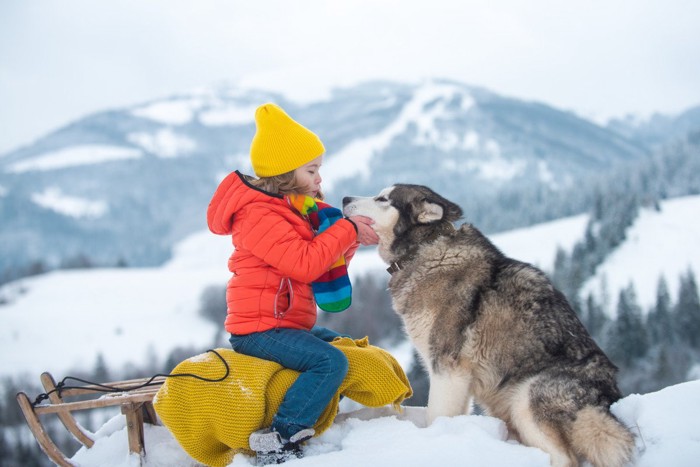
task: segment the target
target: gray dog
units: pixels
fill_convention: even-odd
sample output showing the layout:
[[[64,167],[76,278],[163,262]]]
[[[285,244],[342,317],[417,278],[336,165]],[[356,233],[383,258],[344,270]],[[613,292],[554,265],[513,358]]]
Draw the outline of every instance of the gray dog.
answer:
[[[375,198],[344,198],[343,211],[346,216],[363,215],[374,220],[374,228],[380,239],[378,250],[392,274],[389,285],[395,311],[402,317],[406,331],[422,358],[431,378],[427,413],[429,424],[438,416],[451,416],[469,413],[472,397],[488,414],[504,420],[511,434],[524,444],[540,448],[549,454],[552,466],[577,466],[583,458],[597,467],[622,466],[631,461],[634,445],[633,435],[609,411],[610,405],[621,397],[615,378],[617,369],[588,334],[561,292],[555,289],[543,272],[528,264],[506,257],[472,225],[464,224],[456,229],[452,223],[462,216],[461,208],[424,186],[398,184],[383,190]]]

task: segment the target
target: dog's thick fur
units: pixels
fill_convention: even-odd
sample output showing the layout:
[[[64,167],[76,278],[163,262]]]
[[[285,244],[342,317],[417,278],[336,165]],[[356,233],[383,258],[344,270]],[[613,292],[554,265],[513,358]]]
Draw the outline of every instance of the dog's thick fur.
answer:
[[[372,198],[344,198],[343,203],[345,216],[362,215],[372,218],[379,238],[378,252],[393,272],[389,285],[394,307],[403,320],[407,332],[422,358],[430,377],[428,420],[430,424],[437,416],[452,416],[469,412],[472,399],[489,414],[504,420],[512,435],[525,444],[540,448],[548,453],[554,466],[577,466],[582,458],[597,466],[622,466],[631,461],[635,441],[630,431],[609,412],[610,405],[621,397],[615,378],[617,369],[588,334],[561,292],[555,289],[544,273],[530,265],[504,256],[490,241],[473,226],[467,223],[456,229],[452,223],[462,216],[461,208],[425,187],[414,185],[394,185]]]

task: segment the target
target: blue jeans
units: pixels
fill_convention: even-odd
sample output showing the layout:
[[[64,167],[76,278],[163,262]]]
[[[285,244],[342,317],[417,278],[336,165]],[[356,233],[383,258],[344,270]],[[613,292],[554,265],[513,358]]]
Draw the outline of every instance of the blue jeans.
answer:
[[[338,389],[348,371],[348,362],[344,353],[328,343],[341,335],[331,330],[315,326],[310,331],[282,328],[244,335],[231,335],[229,340],[235,352],[275,362],[285,367],[302,372],[287,392],[273,420],[272,426],[283,438],[288,439],[300,430],[314,425]]]

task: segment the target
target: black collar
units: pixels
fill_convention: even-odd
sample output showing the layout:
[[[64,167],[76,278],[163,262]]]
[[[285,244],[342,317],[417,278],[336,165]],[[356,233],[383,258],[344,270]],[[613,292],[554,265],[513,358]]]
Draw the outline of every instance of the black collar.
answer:
[[[391,263],[389,267],[386,269],[388,273],[393,275],[396,272],[401,270],[405,267],[404,266],[400,260]]]

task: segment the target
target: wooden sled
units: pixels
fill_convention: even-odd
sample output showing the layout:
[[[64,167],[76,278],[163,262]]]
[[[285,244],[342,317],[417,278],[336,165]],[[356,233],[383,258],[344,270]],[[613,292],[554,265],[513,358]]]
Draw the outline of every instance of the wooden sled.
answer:
[[[66,428],[78,442],[87,448],[94,446],[94,440],[89,433],[80,426],[73,415],[74,411],[95,409],[119,406],[126,419],[129,452],[138,454],[143,461],[145,455],[144,432],[143,423],[157,424],[157,417],[152,404],[153,398],[164,382],[164,377],[155,378],[147,387],[129,390],[149,382],[150,378],[108,382],[102,384],[111,388],[124,388],[124,391],[105,393],[103,385],[88,385],[77,388],[59,388],[51,374],[46,372],[41,375],[41,382],[48,395],[48,403],[34,404],[25,392],[19,392],[16,397],[29,427],[43,452],[57,465],[70,467],[75,465],[61,451],[49,436],[41,421],[41,415],[56,414]],[[97,399],[85,399],[87,395],[103,394]]]

